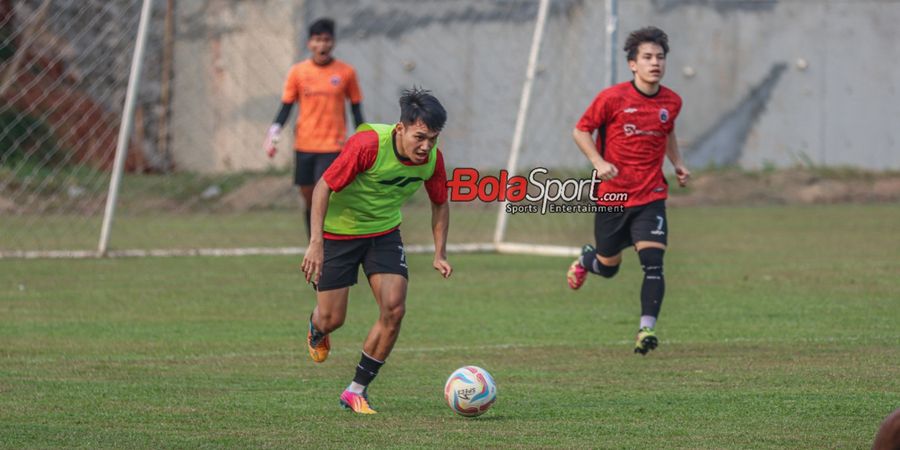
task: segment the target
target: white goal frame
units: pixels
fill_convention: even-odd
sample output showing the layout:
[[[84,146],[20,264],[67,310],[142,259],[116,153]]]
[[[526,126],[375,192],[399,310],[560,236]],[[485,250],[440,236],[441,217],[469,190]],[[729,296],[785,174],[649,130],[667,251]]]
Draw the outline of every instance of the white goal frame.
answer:
[[[124,172],[129,140],[134,124],[136,97],[140,84],[140,78],[153,0],[143,0],[118,138],[114,162],[97,250],[62,251],[0,251],[0,258],[70,258],[198,256],[287,255],[297,255],[305,253],[306,247],[261,247],[239,248],[171,249],[136,249],[110,250],[109,245],[122,176]],[[532,41],[506,169],[510,175],[515,174],[521,149],[544,31],[550,7],[551,0],[540,0],[534,26]],[[509,242],[505,241],[508,216],[505,211],[507,201],[499,203],[496,223],[492,243],[448,244],[447,252],[458,253],[491,252],[506,254],[529,254],[549,256],[578,256],[579,249],[572,247]],[[612,85],[615,80],[615,46],[618,23],[617,8],[618,0],[605,0],[607,21],[605,50],[606,68],[606,86]],[[407,253],[433,253],[433,245],[411,245],[406,248]]]

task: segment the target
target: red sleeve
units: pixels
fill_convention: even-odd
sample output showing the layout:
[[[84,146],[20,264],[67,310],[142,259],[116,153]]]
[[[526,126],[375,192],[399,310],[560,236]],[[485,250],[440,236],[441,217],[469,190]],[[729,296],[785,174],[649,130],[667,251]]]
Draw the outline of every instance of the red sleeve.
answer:
[[[681,97],[676,94],[674,94],[677,102],[677,105],[676,110],[673,116],[672,126],[672,130],[676,129],[675,128],[675,123],[679,115],[683,105]]]
[[[434,171],[432,175],[425,183],[426,190],[431,201],[436,204],[444,204],[447,200],[447,179],[443,156],[441,151],[438,148]]]
[[[339,155],[324,173],[323,178],[332,191],[338,192],[351,183],[357,175],[371,168],[375,163],[378,152],[378,137],[375,131],[368,130],[354,134],[348,139]]]
[[[607,96],[603,94],[607,91],[603,91],[597,95],[580,119],[576,125],[577,129],[585,132],[592,133],[603,126],[608,120]]]

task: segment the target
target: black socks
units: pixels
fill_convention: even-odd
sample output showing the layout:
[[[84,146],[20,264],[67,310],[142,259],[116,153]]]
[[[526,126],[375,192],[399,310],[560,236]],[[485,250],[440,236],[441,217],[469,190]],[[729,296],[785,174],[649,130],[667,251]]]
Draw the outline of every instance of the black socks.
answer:
[[[638,254],[642,268],[645,274],[641,290],[641,296],[642,316],[647,316],[658,317],[663,299],[665,290],[665,283],[663,273],[663,258],[665,250],[658,248],[646,248],[639,251]]]
[[[361,358],[356,370],[356,374],[352,382],[354,382],[367,387],[376,376],[379,370],[384,363],[383,361],[379,361],[371,357],[364,352],[362,352]]]

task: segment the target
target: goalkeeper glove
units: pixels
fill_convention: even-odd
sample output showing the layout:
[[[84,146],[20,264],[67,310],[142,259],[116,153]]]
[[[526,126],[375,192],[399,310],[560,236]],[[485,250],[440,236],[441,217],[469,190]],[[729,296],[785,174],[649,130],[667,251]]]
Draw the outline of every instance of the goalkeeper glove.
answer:
[[[276,123],[272,124],[267,133],[267,136],[264,145],[264,149],[269,158],[273,158],[277,150],[277,144],[280,138],[281,126]]]

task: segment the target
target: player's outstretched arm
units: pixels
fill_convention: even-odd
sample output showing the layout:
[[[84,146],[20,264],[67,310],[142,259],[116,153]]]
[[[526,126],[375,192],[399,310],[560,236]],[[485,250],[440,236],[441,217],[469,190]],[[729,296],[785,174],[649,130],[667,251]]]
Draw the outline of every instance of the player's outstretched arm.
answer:
[[[449,200],[439,204],[432,202],[432,227],[435,249],[433,267],[445,278],[450,278],[453,268],[447,260],[446,249],[446,245],[449,227]]]
[[[673,129],[668,136],[666,148],[666,155],[674,166],[679,185],[682,187],[686,186],[690,178],[691,174],[689,170],[686,166],[683,159],[678,146],[675,132]]]
[[[328,205],[329,198],[332,191],[322,177],[316,184],[312,195],[310,227],[310,240],[309,245],[302,261],[301,268],[305,275],[307,283],[311,282],[317,284],[320,276],[324,258],[324,220]]]

